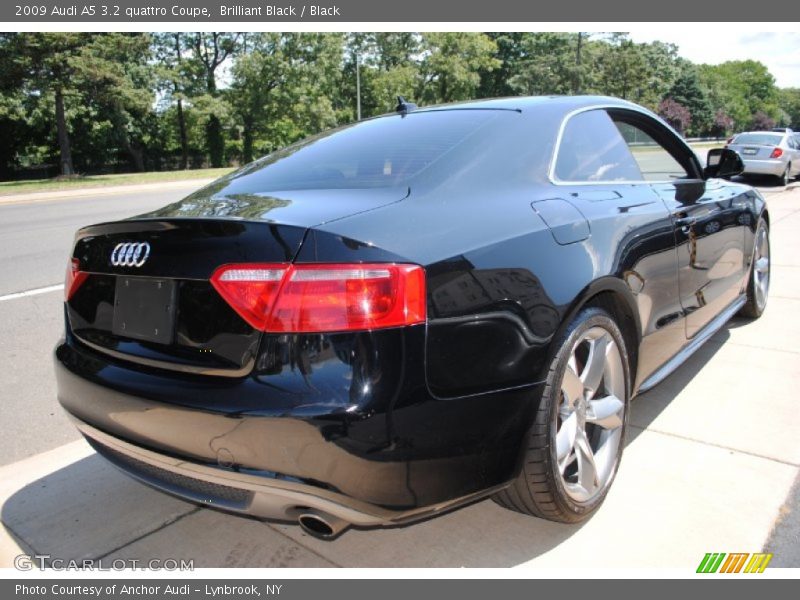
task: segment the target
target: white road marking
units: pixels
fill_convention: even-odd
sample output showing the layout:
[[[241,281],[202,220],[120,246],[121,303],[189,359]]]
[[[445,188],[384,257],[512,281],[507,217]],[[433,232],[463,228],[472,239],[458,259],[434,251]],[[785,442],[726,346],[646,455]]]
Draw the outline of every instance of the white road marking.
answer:
[[[63,284],[58,284],[29,290],[0,296],[0,302],[10,300],[57,291],[63,290],[64,286]]]

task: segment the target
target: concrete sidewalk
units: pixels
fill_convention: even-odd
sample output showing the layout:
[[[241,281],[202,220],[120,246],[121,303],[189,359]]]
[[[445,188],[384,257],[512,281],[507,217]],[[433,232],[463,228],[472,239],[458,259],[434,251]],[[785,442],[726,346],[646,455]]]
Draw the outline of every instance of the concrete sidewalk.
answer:
[[[155,191],[178,190],[188,190],[197,189],[212,182],[216,178],[199,178],[185,180],[158,182],[142,184],[131,184],[112,186],[100,186],[79,188],[75,189],[0,195],[0,204],[8,204],[41,202],[107,195],[132,194],[139,192],[145,193]]]
[[[79,442],[0,468],[0,515],[4,527],[0,537],[0,566],[11,566],[15,553],[33,552],[59,558],[194,559],[196,567],[278,567],[335,566],[362,567],[490,567],[521,566],[526,568],[677,567],[692,573],[706,552],[760,552],[780,515],[796,515],[797,496],[789,493],[800,470],[800,416],[794,387],[800,379],[800,318],[800,188],[771,194],[773,273],[771,295],[766,314],[756,322],[734,319],[670,378],[634,402],[627,447],[617,479],[602,509],[583,526],[564,526],[510,512],[487,501],[405,528],[347,532],[332,543],[316,540],[294,525],[261,522],[200,508],[148,489],[121,474]],[[800,559],[776,555],[772,563],[800,567]]]

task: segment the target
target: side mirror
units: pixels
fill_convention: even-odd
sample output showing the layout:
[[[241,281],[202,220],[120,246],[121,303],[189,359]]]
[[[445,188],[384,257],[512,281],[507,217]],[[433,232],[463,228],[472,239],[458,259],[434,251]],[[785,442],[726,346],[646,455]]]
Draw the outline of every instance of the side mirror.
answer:
[[[738,153],[733,150],[726,148],[718,148],[709,150],[704,174],[705,179],[714,178],[722,178],[726,179],[741,174],[744,170],[744,164]]]

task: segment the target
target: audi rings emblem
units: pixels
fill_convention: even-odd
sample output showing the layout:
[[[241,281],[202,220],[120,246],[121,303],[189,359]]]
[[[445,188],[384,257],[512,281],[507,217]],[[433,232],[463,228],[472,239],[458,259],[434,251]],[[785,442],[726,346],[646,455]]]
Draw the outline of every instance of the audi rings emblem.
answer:
[[[114,248],[111,254],[110,261],[113,266],[141,267],[145,263],[149,256],[151,248],[148,242],[126,242],[117,244]]]

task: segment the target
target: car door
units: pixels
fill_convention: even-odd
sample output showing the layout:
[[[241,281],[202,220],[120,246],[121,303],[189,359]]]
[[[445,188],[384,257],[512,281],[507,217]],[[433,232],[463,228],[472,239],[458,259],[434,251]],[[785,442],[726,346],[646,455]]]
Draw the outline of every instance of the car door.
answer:
[[[746,222],[741,216],[747,213],[747,200],[740,187],[721,180],[704,181],[696,156],[680,138],[656,120],[639,112],[620,110],[612,115],[638,163],[644,177],[670,210],[677,249],[679,294],[685,316],[686,337],[691,338],[740,296],[745,269],[744,243]]]
[[[610,273],[623,280],[630,290],[638,312],[641,329],[636,386],[682,348],[686,342],[683,312],[676,283],[678,276],[676,246],[671,215],[650,183],[645,181],[629,148],[606,108],[591,108],[569,116],[563,126],[550,178],[557,187],[558,201],[571,203],[583,214],[590,225],[591,234],[585,242],[592,247],[591,254],[596,263],[596,272],[606,274]]]
[[[800,134],[794,134],[789,136],[788,141],[788,145],[791,156],[791,163],[792,167],[791,171],[791,175],[795,177],[800,176]]]

